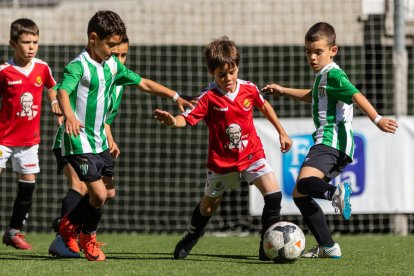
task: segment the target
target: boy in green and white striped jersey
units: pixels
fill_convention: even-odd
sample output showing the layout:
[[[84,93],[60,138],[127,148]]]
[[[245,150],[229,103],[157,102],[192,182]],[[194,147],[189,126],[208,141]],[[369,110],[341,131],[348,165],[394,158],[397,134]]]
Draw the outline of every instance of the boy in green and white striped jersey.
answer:
[[[52,149],[56,159],[58,174],[64,173],[67,180],[68,191],[62,201],[60,216],[52,221],[52,228],[57,232],[61,218],[75,207],[79,201],[87,192],[86,184],[82,181],[80,181],[78,176],[72,167],[64,156],[62,156],[61,145],[64,128],[64,124],[60,125],[56,134]],[[113,158],[118,158],[120,151],[112,135],[111,127],[110,126],[115,118],[121,102],[124,86],[114,86],[112,95],[111,103],[105,124],[105,129],[108,142],[109,150]],[[60,258],[76,258],[80,257],[80,254],[74,253],[69,250],[64,243],[61,236],[57,233],[55,239],[53,241],[49,247],[49,253]],[[126,35],[112,53],[123,64],[125,64],[129,47],[129,40]],[[115,196],[115,187],[107,187],[107,201]]]
[[[89,192],[81,199],[74,209],[62,218],[59,228],[59,233],[69,249],[78,254],[81,248],[88,260],[95,261],[103,261],[106,257],[100,249],[101,243],[96,242],[96,230],[102,214],[102,208],[108,198],[107,187],[113,187],[112,179],[113,175],[113,160],[109,151],[109,147],[105,130],[105,123],[111,103],[113,86],[120,85],[133,85],[148,93],[171,98],[177,103],[182,112],[185,106],[192,107],[190,103],[180,97],[178,93],[155,82],[144,78],[126,68],[119,60],[113,57],[112,52],[121,42],[126,33],[125,25],[119,15],[111,11],[98,11],[90,20],[88,26],[88,43],[86,49],[76,58],[65,67],[63,79],[59,84],[58,100],[65,118],[65,131],[62,141],[62,153],[76,172],[80,181],[85,182]],[[82,227],[78,243],[78,228],[81,224]]]
[[[286,95],[301,101],[312,103],[312,114],[316,130],[313,135],[315,143],[311,148],[303,163],[297,179],[293,194],[294,201],[301,213],[306,224],[319,244],[301,257],[322,258],[340,258],[342,254],[339,245],[334,242],[326,221],[323,211],[313,198],[330,200],[335,208],[339,209],[344,219],[348,221],[351,215],[350,195],[352,191],[349,183],[342,183],[336,187],[328,182],[339,175],[348,164],[352,162],[354,150],[354,143],[352,127],[353,109],[353,101],[371,119],[380,130],[394,134],[398,126],[396,121],[380,116],[375,109],[360,91],[352,85],[347,76],[333,60],[338,51],[335,30],[329,23],[321,22],[312,26],[308,31],[305,37],[305,49],[308,62],[315,73],[315,81],[312,89],[299,89],[283,87],[277,84],[271,84],[264,87],[262,91],[274,95]]]

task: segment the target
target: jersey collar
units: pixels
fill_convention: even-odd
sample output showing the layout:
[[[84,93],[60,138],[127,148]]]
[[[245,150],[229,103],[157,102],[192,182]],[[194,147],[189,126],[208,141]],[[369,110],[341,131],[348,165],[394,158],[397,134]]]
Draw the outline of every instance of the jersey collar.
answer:
[[[331,62],[322,69],[319,72],[315,73],[315,77],[317,77],[321,75],[334,68],[337,69],[340,67],[334,62]]]

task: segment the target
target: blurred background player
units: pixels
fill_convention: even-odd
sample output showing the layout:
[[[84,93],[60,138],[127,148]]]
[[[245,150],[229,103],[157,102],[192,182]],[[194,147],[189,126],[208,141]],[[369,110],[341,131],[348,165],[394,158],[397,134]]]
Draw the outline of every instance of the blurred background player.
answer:
[[[48,89],[48,98],[51,103],[52,112],[60,115],[60,110],[56,100],[56,91],[51,88],[56,84],[49,67],[47,63],[36,58],[39,45],[39,28],[31,19],[21,18],[12,23],[10,29],[10,45],[13,49],[14,53],[11,59],[0,67],[0,94],[2,101],[0,112],[0,174],[6,167],[7,160],[12,159],[13,171],[17,173],[18,183],[17,195],[15,199],[9,225],[3,236],[3,243],[12,246],[18,249],[29,250],[33,247],[25,240],[25,236],[21,232],[23,226],[27,220],[31,205],[36,182],[36,174],[40,171],[38,155],[38,151],[40,140],[40,119],[44,86]]]
[[[182,259],[187,257],[191,250],[203,235],[205,228],[211,217],[219,207],[224,191],[240,185],[240,174],[250,184],[254,184],[262,194],[265,202],[262,217],[262,234],[259,249],[259,259],[263,261],[268,260],[262,246],[263,235],[268,227],[280,220],[281,201],[282,195],[279,184],[269,164],[266,159],[262,144],[253,123],[253,106],[258,107],[263,114],[279,133],[279,140],[282,153],[290,149],[292,142],[281,125],[274,110],[268,102],[264,100],[254,83],[238,79],[240,54],[236,44],[227,37],[222,37],[211,42],[204,50],[205,59],[209,72],[214,79],[201,94],[194,109],[185,112],[175,117],[168,112],[158,109],[154,110],[154,117],[164,125],[179,128],[184,127],[188,124],[192,126],[204,119],[209,131],[209,144],[206,183],[203,197],[193,212],[188,232],[176,246],[174,253],[174,259]]]
[[[121,42],[126,33],[125,25],[119,15],[111,11],[98,11],[89,21],[87,33],[88,41],[86,49],[76,58],[65,67],[63,79],[59,84],[57,97],[65,118],[65,131],[62,140],[62,154],[72,166],[81,181],[85,182],[88,192],[69,213],[62,218],[59,227],[59,233],[70,250],[75,253],[79,253],[81,249],[89,261],[103,261],[106,257],[100,248],[102,244],[96,241],[96,232],[102,213],[102,208],[109,197],[107,187],[113,187],[113,158],[110,153],[105,128],[105,120],[110,107],[112,86],[121,85],[133,85],[146,92],[154,95],[168,97],[177,103],[181,111],[186,106],[193,107],[190,103],[180,97],[178,93],[151,80],[143,78],[125,67],[119,60],[113,57],[112,52]],[[80,226],[81,228],[78,241],[78,230]]]
[[[303,163],[297,179],[293,194],[294,201],[301,213],[306,224],[319,244],[301,257],[322,258],[340,258],[342,254],[339,245],[335,243],[330,232],[325,216],[321,208],[313,198],[323,199],[332,201],[334,207],[339,210],[345,220],[349,220],[351,215],[350,195],[352,191],[349,183],[342,183],[337,186],[329,184],[331,180],[340,174],[346,166],[352,162],[354,151],[354,143],[352,127],[353,111],[353,101],[376,124],[379,129],[385,132],[394,133],[398,124],[393,120],[380,116],[375,109],[360,91],[352,85],[347,76],[333,60],[338,52],[338,47],[336,43],[336,34],[334,28],[329,23],[321,22],[312,26],[305,35],[305,49],[308,62],[315,74],[315,80],[313,89],[299,89],[283,87],[277,84],[271,84],[264,87],[261,91],[276,95],[286,95],[305,102],[312,103],[313,119],[316,129],[313,135],[315,144],[311,148]]]
[[[58,233],[59,223],[61,218],[75,207],[79,201],[87,192],[86,184],[80,180],[73,168],[62,155],[61,148],[61,141],[64,130],[64,126],[62,123],[58,129],[52,149],[56,158],[57,164],[57,170],[59,174],[63,171],[64,174],[67,180],[68,190],[62,201],[60,216],[52,222],[52,228]],[[120,155],[120,151],[112,135],[111,128],[110,126],[115,118],[121,101],[124,87],[120,85],[118,86],[114,86],[111,95],[111,107],[105,123],[105,129],[107,136],[109,149],[112,157],[116,158]],[[67,248],[61,236],[57,233],[55,238],[49,247],[49,253],[55,256],[63,258],[75,258],[80,257],[80,253],[75,253]],[[117,47],[115,47],[112,53],[123,64],[125,64],[129,47],[129,40],[127,36],[125,36]],[[115,192],[114,187],[107,187],[108,195],[107,201],[115,196]]]

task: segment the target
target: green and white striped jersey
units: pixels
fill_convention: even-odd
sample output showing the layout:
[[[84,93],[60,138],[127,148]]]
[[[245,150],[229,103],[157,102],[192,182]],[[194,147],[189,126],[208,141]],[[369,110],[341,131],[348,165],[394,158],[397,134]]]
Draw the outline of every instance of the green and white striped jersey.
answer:
[[[360,91],[351,84],[346,74],[340,69],[338,65],[332,62],[317,73],[312,92],[312,114],[316,130],[313,134],[315,144],[323,144],[334,148],[346,154],[352,159],[354,152],[354,143],[352,126],[353,112],[353,107],[352,96]]]
[[[110,125],[113,121],[115,118],[118,111],[119,107],[121,101],[124,88],[123,86],[115,86],[113,87],[114,91],[115,92],[111,94],[112,96],[111,106],[110,106],[106,121],[105,123]],[[53,149],[60,148],[63,146],[61,145],[64,129],[64,125],[62,124],[58,129],[55,136],[54,141],[52,148]]]
[[[62,143],[62,155],[80,154],[91,153],[96,154],[105,151],[108,147],[104,125],[107,119],[108,113],[113,106],[112,101],[113,99],[112,94],[117,89],[113,89],[114,86],[137,85],[141,82],[141,77],[137,74],[128,69],[117,59],[113,57],[106,61],[101,63],[96,62],[91,58],[85,49],[81,54],[65,67],[62,81],[58,84],[60,88],[67,91],[72,109],[76,117],[84,126],[81,130],[79,136],[70,136],[64,131]]]

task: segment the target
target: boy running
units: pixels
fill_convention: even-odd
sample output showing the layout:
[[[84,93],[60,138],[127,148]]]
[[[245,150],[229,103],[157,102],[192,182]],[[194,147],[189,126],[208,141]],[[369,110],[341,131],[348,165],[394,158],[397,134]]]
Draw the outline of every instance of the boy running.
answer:
[[[62,141],[62,154],[72,166],[81,181],[85,182],[88,192],[69,213],[62,218],[59,228],[59,233],[67,246],[72,252],[79,253],[81,248],[89,261],[103,261],[106,257],[100,249],[102,244],[96,241],[96,230],[102,214],[102,207],[108,199],[108,193],[107,188],[113,187],[113,160],[109,149],[105,127],[105,123],[112,99],[113,86],[120,85],[134,85],[146,92],[159,96],[169,97],[178,104],[182,111],[184,106],[192,106],[175,92],[153,81],[144,78],[126,68],[119,60],[113,57],[112,52],[121,42],[126,33],[125,25],[119,15],[111,11],[98,11],[90,20],[88,26],[88,43],[86,49],[74,60],[65,67],[63,79],[59,84],[58,99],[65,117],[65,131]],[[81,225],[81,230],[78,243],[78,229]]]
[[[352,162],[354,150],[354,143],[352,127],[353,111],[353,101],[371,119],[380,130],[390,133],[394,133],[398,126],[396,121],[380,116],[361,92],[351,84],[347,76],[333,60],[338,51],[335,30],[329,23],[321,22],[312,26],[305,35],[305,49],[308,62],[315,74],[315,81],[312,89],[302,89],[288,88],[275,84],[266,85],[261,91],[276,95],[287,95],[297,100],[312,103],[312,114],[316,130],[313,135],[315,143],[311,148],[305,160],[299,173],[293,193],[293,198],[303,217],[304,221],[316,239],[318,245],[302,256],[306,258],[340,258],[342,254],[338,243],[334,242],[322,210],[313,198],[330,200],[335,208],[340,210],[344,220],[349,220],[351,215],[350,195],[352,191],[349,183],[343,183],[338,186],[330,185],[330,181],[341,173],[346,166]]]
[[[281,201],[282,195],[279,184],[269,164],[266,160],[262,144],[253,123],[253,107],[257,106],[278,132],[282,152],[286,152],[290,149],[292,141],[285,132],[270,104],[264,100],[254,83],[238,79],[240,53],[234,42],[225,36],[211,42],[205,49],[205,59],[209,72],[214,79],[202,92],[194,109],[185,112],[175,117],[166,111],[156,109],[153,116],[164,125],[179,128],[184,127],[188,124],[192,126],[204,119],[209,131],[209,144],[206,181],[203,198],[194,209],[188,231],[181,241],[177,243],[174,253],[174,259],[182,259],[187,257],[192,249],[203,235],[205,228],[211,217],[218,208],[225,190],[239,186],[240,176],[250,183],[255,185],[263,195],[265,201],[262,217],[262,234],[259,249],[259,259],[263,261],[268,259],[264,252],[262,245],[263,235],[268,227],[280,220]]]
[[[79,201],[87,192],[86,184],[80,180],[73,168],[68,162],[65,157],[62,156],[61,147],[64,126],[60,125],[56,134],[53,148],[53,152],[56,158],[57,164],[57,170],[59,174],[63,172],[68,182],[68,190],[62,202],[60,217],[56,219],[52,222],[52,226],[55,231],[58,232],[59,223],[61,218],[75,207]],[[111,104],[105,124],[105,129],[108,141],[109,150],[113,158],[118,158],[120,151],[112,135],[111,128],[110,126],[115,118],[122,98],[124,88],[122,85],[113,87],[114,90],[111,94]],[[49,247],[49,253],[60,258],[76,258],[80,257],[80,253],[75,253],[68,249],[58,233]],[[112,53],[122,64],[125,64],[129,47],[129,40],[126,35],[122,40],[120,45],[115,48]],[[108,189],[107,201],[115,196],[115,187]]]

